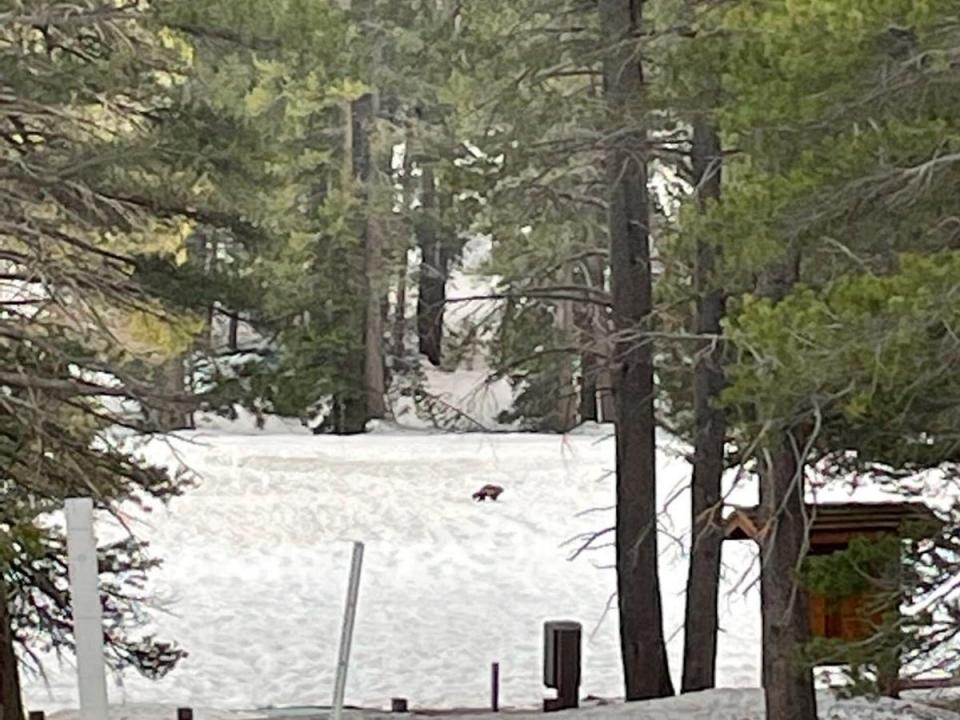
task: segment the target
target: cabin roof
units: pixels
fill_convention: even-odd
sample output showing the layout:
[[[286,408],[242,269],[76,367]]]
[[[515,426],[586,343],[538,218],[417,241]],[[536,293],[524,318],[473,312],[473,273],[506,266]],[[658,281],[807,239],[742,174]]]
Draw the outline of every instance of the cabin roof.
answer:
[[[908,523],[931,525],[940,524],[936,516],[923,502],[896,502],[854,503],[828,503],[806,504],[807,511],[812,518],[810,531],[812,535],[829,533],[854,535],[878,532],[898,532]],[[755,539],[759,534],[763,524],[759,507],[733,506],[724,519],[724,538],[732,540]]]

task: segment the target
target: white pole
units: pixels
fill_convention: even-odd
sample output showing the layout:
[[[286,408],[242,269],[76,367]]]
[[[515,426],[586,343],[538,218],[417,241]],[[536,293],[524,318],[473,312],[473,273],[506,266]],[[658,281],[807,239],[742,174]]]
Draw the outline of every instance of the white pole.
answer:
[[[106,720],[108,711],[104,657],[102,613],[98,581],[98,564],[95,539],[93,529],[93,503],[91,498],[72,498],[65,501],[69,577],[76,649],[80,712],[80,720]]]
[[[343,625],[342,629],[336,674],[333,702],[332,720],[341,720],[354,623],[355,619],[364,547],[362,542],[354,542],[352,559]]]

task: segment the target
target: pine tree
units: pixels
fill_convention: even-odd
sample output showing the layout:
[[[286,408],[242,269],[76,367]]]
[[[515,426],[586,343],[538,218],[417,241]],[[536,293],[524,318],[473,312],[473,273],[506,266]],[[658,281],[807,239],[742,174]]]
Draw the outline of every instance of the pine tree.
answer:
[[[691,545],[684,628],[684,664],[682,692],[710,689],[715,685],[721,545],[723,540],[721,518],[722,478],[725,467],[726,424],[720,396],[724,384],[723,367],[722,322],[725,310],[725,297],[716,277],[716,245],[711,239],[701,238],[697,243],[694,269],[695,309],[694,333],[708,338],[697,349],[694,371],[694,408],[696,433],[694,439],[691,485]],[[703,207],[720,197],[722,159],[719,134],[705,113],[694,117],[691,156],[696,195]]]
[[[708,12],[711,42],[700,63],[727,67],[715,118],[740,151],[727,166],[723,201],[701,215],[681,214],[685,241],[720,241],[719,267],[733,300],[727,329],[733,352],[724,363],[731,384],[722,396],[741,463],[757,471],[766,524],[761,549],[764,622],[764,678],[769,716],[805,718],[815,717],[811,670],[798,653],[806,638],[804,602],[797,570],[803,557],[809,521],[804,503],[810,466],[834,483],[852,472],[879,474],[904,492],[898,477],[925,467],[950,467],[952,455],[937,439],[947,417],[913,404],[927,392],[943,397],[933,374],[885,354],[903,339],[898,304],[927,256],[949,247],[938,185],[908,185],[914,172],[935,172],[928,161],[953,139],[955,86],[945,80],[942,61],[957,43],[946,4],[887,3],[882,8],[838,1],[763,7],[736,2]],[[912,338],[927,367],[942,367],[943,341],[936,334]],[[928,333],[935,320],[910,301],[917,332]],[[931,439],[929,447],[903,440],[916,432]],[[876,367],[898,368],[880,382]],[[925,93],[932,84],[944,82],[936,95]],[[950,261],[933,260],[949,275]],[[910,410],[900,402],[910,396]]]
[[[477,159],[471,165],[471,188],[483,198],[475,229],[493,240],[489,271],[500,279],[494,295],[504,304],[500,313],[492,317],[499,338],[491,358],[495,372],[510,379],[517,389],[513,409],[505,418],[532,429],[566,431],[582,417],[596,418],[598,398],[611,421],[609,382],[609,300],[605,275],[607,251],[601,136],[602,112],[600,60],[596,44],[597,13],[580,3],[554,4],[533,0],[519,4],[493,3],[465,12],[466,62],[460,65],[456,98]]]
[[[612,281],[612,306],[617,336],[614,354],[614,396],[616,404],[617,502],[616,533],[618,588],[621,628],[621,646],[628,701],[673,695],[663,632],[658,566],[653,348],[649,334],[652,309],[652,268],[650,252],[650,207],[643,100],[643,66],[635,43],[641,29],[643,3],[629,0],[601,0],[598,7],[604,52],[605,95],[611,124],[605,161],[608,181],[610,254]]]
[[[94,0],[70,4],[39,2],[16,7],[3,14],[3,106],[0,116],[6,170],[0,210],[2,242],[1,352],[0,455],[3,461],[0,550],[0,591],[4,605],[0,658],[3,718],[22,718],[15,645],[23,658],[40,642],[56,649],[70,648],[73,642],[63,536],[49,518],[68,496],[92,495],[100,508],[113,509],[119,502],[163,500],[179,492],[184,481],[130,456],[115,428],[149,431],[139,409],[182,410],[192,404],[186,392],[159,393],[152,387],[149,368],[159,358],[183,351],[194,331],[193,318],[175,315],[141,281],[148,254],[178,241],[184,224],[207,212],[181,184],[208,156],[186,158],[163,129],[177,122],[176,85],[184,67],[178,51],[168,45],[147,10]],[[143,575],[157,564],[134,537],[100,549],[101,577],[109,661],[117,667],[132,667],[149,676],[163,675],[184,655],[178,648],[143,633],[142,588]]]

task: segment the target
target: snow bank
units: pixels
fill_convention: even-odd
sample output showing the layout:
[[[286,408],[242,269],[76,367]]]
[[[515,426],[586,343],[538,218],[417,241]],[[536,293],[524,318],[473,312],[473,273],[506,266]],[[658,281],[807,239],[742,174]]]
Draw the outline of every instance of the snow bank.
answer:
[[[109,716],[106,720],[175,720],[177,707],[172,705],[150,704],[135,704],[133,705],[112,705],[109,709]],[[222,711],[200,708],[194,708],[194,720],[262,720],[262,715],[238,712]],[[63,710],[49,715],[50,720],[80,720],[80,713],[76,710]]]
[[[508,714],[516,720],[532,720],[536,718],[555,717],[559,720],[761,720],[764,714],[762,693],[758,690],[738,690],[726,689],[691,694],[659,700],[628,704],[616,703],[587,707],[550,716],[539,713]],[[956,720],[960,715],[920,704],[889,699],[873,700],[858,699],[838,701],[825,692],[818,699],[821,720]],[[328,714],[324,711],[304,711],[286,714],[281,710],[256,716],[197,709],[195,716],[197,720],[246,720],[253,717],[275,720],[309,719],[326,720]],[[120,706],[111,708],[110,720],[172,720],[175,716],[175,708],[171,706]],[[346,711],[345,720],[382,720],[398,717],[384,713]],[[476,720],[502,720],[504,714],[432,716],[435,720],[462,720],[466,717]],[[52,715],[52,720],[77,720],[78,716],[73,710]]]
[[[762,690],[757,689],[718,689],[657,700],[633,703],[613,703],[564,712],[558,717],[572,720],[762,720],[765,714]],[[823,720],[956,720],[960,715],[915,702],[887,699],[865,699],[837,700],[830,692],[820,692],[818,696],[818,715]],[[474,720],[495,720],[500,716],[493,714],[474,716]],[[542,718],[549,717],[539,713],[517,716],[525,718]]]

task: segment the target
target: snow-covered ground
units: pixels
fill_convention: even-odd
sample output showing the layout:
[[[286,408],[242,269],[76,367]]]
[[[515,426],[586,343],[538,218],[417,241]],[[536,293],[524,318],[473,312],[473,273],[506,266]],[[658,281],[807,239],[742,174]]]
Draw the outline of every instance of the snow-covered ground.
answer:
[[[563,712],[558,717],[564,720],[763,720],[763,694],[757,689],[721,689],[640,703],[588,703],[578,709]],[[959,720],[959,714],[924,703],[884,699],[874,700],[863,699],[839,700],[823,691],[818,698],[819,717],[823,720]],[[195,710],[195,720],[328,720],[329,712],[307,708],[252,714],[199,709]],[[111,706],[109,720],[170,720],[175,716],[173,707],[161,705]],[[356,711],[346,710],[344,720],[395,720],[398,716],[384,712]],[[462,720],[467,717],[477,720],[500,720],[505,714],[434,715],[432,720]],[[541,720],[545,717],[542,713],[530,711],[505,715],[516,720]],[[77,711],[62,711],[52,715],[51,720],[78,720]]]
[[[177,639],[191,654],[178,669],[157,683],[128,674],[110,689],[112,701],[171,703],[222,708],[328,704],[330,700],[351,540],[364,540],[366,555],[347,697],[349,703],[383,707],[394,696],[406,696],[414,706],[482,706],[488,696],[489,663],[501,662],[503,703],[524,706],[540,702],[542,621],[573,618],[585,624],[583,693],[616,697],[621,687],[616,611],[606,612],[615,587],[610,547],[569,560],[575,536],[611,525],[613,444],[602,428],[567,436],[444,434],[396,430],[345,438],[309,435],[292,424],[273,420],[263,432],[213,429],[186,434],[173,444],[155,443],[145,450],[152,459],[189,466],[200,478],[198,486],[169,506],[138,518],[136,527],[166,562],[153,579],[153,591],[165,611],[156,621],[160,635]],[[719,683],[743,688],[758,685],[759,613],[755,591],[733,589],[751,563],[752,548],[744,543],[728,545],[725,558],[736,569],[726,573]],[[674,538],[685,535],[686,497],[676,491],[685,483],[688,465],[665,449],[660,463],[662,500],[667,509],[662,529],[662,585],[673,669],[679,669],[685,569],[683,548]],[[73,669],[50,662],[47,687],[37,679],[26,682],[29,707],[42,710],[76,705]],[[498,503],[473,503],[469,495],[484,483],[496,483],[507,489]]]

